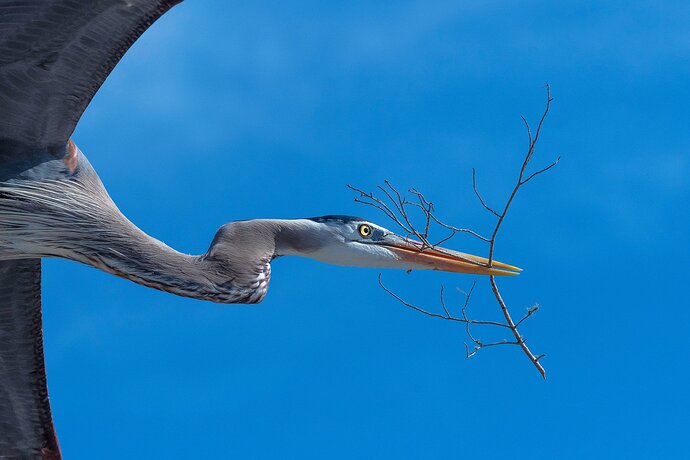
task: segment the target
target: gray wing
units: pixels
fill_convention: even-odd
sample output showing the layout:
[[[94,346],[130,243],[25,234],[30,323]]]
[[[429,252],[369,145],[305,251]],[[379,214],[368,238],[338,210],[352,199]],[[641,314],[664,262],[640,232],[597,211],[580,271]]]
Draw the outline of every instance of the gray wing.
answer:
[[[157,19],[180,0],[0,0],[0,169],[24,170],[22,164],[35,161],[36,157],[64,152],[69,138],[83,112],[108,75],[133,42]],[[47,390],[42,341],[40,259],[0,261],[0,458],[60,458],[60,452],[52,421]]]
[[[0,153],[63,149],[87,105],[121,57],[141,34],[157,19],[180,0],[0,0]]]
[[[0,261],[0,458],[35,458],[60,459],[60,452],[52,420],[49,403],[44,362],[41,305],[41,259]]]

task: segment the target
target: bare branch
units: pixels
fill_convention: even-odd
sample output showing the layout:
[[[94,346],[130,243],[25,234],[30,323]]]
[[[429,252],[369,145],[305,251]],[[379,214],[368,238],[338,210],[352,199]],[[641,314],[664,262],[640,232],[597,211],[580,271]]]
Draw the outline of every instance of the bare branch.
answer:
[[[490,276],[490,281],[492,290],[496,298],[505,317],[511,331],[515,337],[518,344],[534,365],[545,380],[546,376],[546,372],[536,356],[534,355],[526,344],[524,339],[520,334],[515,324],[514,324],[509,311],[501,295],[495,280],[495,276]]]
[[[499,215],[498,220],[490,238],[489,249],[489,265],[491,266],[493,259],[496,240],[498,233],[512,203],[519,189],[528,181],[532,178],[550,169],[557,164],[559,160],[542,170],[538,171],[523,181],[523,177],[535,151],[538,140],[545,120],[548,114],[552,100],[550,91],[550,87],[547,83],[547,99],[545,107],[535,132],[534,137],[532,137],[529,125],[523,117],[529,137],[531,140],[528,150],[524,158],[517,182],[504,206],[503,212]],[[491,288],[509,327],[519,345],[537,369],[544,379],[546,377],[546,373],[538,358],[534,355],[526,344],[524,339],[519,332],[502,297],[496,281],[495,276],[491,275],[490,280]],[[532,312],[527,315],[531,316]]]
[[[536,176],[545,172],[549,170],[555,166],[560,162],[560,155],[556,160],[546,167],[543,168],[533,173],[521,182],[521,185],[524,185],[530,180]]]
[[[397,300],[403,305],[409,308],[426,315],[432,317],[458,322],[469,324],[486,325],[496,326],[505,328],[510,327],[506,324],[494,321],[475,320],[469,319],[465,316],[462,318],[455,317],[446,311],[447,316],[442,314],[432,312],[419,307],[405,300],[383,284],[381,274],[379,274],[378,279],[379,285],[390,295]]]
[[[516,328],[520,326],[522,322],[523,322],[529,318],[535,313],[539,310],[540,306],[536,303],[535,305],[527,309],[527,312],[515,325]]]
[[[368,193],[351,185],[348,184],[347,187],[354,191],[358,192],[360,196],[355,198],[356,202],[372,206],[380,210],[385,214],[407,233],[411,235],[412,231],[408,227],[399,220],[395,212],[383,201],[374,196],[373,193]],[[361,200],[361,198],[365,198],[372,201]]]
[[[440,292],[440,303],[446,315],[446,319],[451,317],[451,315],[449,311],[446,306],[444,296],[444,287],[445,286],[441,285]]]
[[[476,171],[473,167],[472,172],[473,189],[475,194],[484,208],[500,219],[501,215],[497,213],[494,209],[488,206],[482,197],[477,188],[476,179]]]
[[[521,118],[525,126],[527,132],[528,138],[528,146],[532,146],[533,140],[530,126],[526,118],[522,115],[520,115]]]
[[[540,119],[537,129],[526,154],[521,167],[517,182],[510,195],[506,203],[502,212],[498,217],[498,221],[490,238],[489,249],[489,267],[493,260],[495,243],[497,235],[512,203],[518,191],[525,182],[523,182],[523,177],[534,152],[545,120],[550,109],[550,105],[553,100],[550,93],[550,87],[547,83],[546,87],[547,91],[547,100],[544,111]],[[557,164],[558,160],[543,171],[537,171],[536,175],[544,172]],[[529,133],[529,124],[526,125]],[[473,179],[474,177],[474,169],[473,171]],[[530,176],[527,180],[531,179]]]
[[[527,169],[531,161],[552,101],[549,84],[546,84],[547,100],[535,132],[533,132],[526,118],[521,116],[527,133],[529,144],[521,165],[516,183],[500,212],[489,206],[480,193],[477,186],[476,170],[472,168],[472,180],[473,190],[481,205],[498,219],[488,238],[472,230],[449,225],[440,220],[435,214],[434,204],[415,188],[407,191],[415,196],[417,200],[409,201],[388,181],[378,188],[385,196],[386,200],[379,199],[372,194],[349,185],[347,186],[360,194],[355,201],[375,207],[383,212],[410,236],[414,236],[420,241],[419,250],[423,251],[429,248],[444,251],[437,246],[459,234],[466,233],[488,244],[488,263],[479,265],[492,267],[497,236],[519,189],[535,177],[548,171],[558,164],[560,157],[547,166],[527,175]],[[440,291],[440,303],[443,314],[422,308],[407,301],[384,285],[380,273],[377,281],[385,291],[403,305],[427,316],[462,323],[472,347],[465,342],[466,356],[471,357],[483,348],[505,345],[518,345],[545,379],[546,373],[540,361],[545,355],[534,355],[517,328],[539,310],[538,303],[528,308],[526,314],[515,323],[511,314],[500,292],[495,276],[489,275],[490,287],[506,322],[469,319],[467,311],[472,293],[476,285],[476,280],[467,293],[461,291],[465,298],[460,311],[461,317],[454,316],[447,305],[443,285]],[[490,342],[484,342],[476,336],[470,328],[475,325],[480,326],[492,326],[510,329],[513,338]],[[429,243],[429,237],[434,225],[451,232],[434,244]],[[423,221],[421,226],[416,226],[409,211],[410,206],[415,216],[421,211]]]

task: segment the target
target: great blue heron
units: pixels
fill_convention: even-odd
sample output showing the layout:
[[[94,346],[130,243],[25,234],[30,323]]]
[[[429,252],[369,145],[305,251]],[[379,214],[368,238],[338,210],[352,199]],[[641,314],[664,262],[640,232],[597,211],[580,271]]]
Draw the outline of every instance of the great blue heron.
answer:
[[[333,264],[404,269],[431,269],[464,273],[504,275],[518,273],[516,267],[449,250],[425,247],[366,220],[343,215],[290,220],[263,219],[232,222],[221,227],[206,253],[195,257],[180,253],[144,233],[121,214],[109,196],[95,171],[70,137],[85,108],[119,59],[144,30],[178,1],[148,0],[0,0],[0,456],[60,458],[60,451],[51,418],[44,365],[41,317],[41,257],[57,257],[75,260],[144,285],[175,294],[222,303],[256,303],[264,299],[270,278],[270,261],[280,256],[304,256]]]

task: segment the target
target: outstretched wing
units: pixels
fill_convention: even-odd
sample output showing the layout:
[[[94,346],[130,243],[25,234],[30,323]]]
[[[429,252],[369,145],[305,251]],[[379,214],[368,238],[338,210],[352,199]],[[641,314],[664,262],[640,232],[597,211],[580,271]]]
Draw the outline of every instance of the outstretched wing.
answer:
[[[106,78],[123,55],[139,36],[156,20],[180,0],[0,0],[0,151],[11,152],[63,149],[83,112]]]
[[[41,305],[41,259],[28,259],[12,261],[0,261],[0,458],[35,458],[60,459],[60,452],[53,425],[48,397],[44,362]]]
[[[83,112],[108,75],[133,42],[159,17],[180,0],[0,0],[0,167],[21,157],[22,159],[65,151],[67,142]],[[46,383],[42,340],[40,259],[0,261],[0,458],[61,458],[52,420]]]

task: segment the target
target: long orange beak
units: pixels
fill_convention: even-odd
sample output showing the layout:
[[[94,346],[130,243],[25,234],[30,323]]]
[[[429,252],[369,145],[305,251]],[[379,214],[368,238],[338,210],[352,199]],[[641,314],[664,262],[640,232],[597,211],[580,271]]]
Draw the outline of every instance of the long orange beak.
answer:
[[[488,259],[443,248],[422,248],[422,243],[401,238],[394,241],[382,242],[383,246],[395,253],[403,262],[416,269],[427,269],[459,273],[500,276],[512,276],[519,275],[522,270],[517,267],[493,260],[490,267]]]

